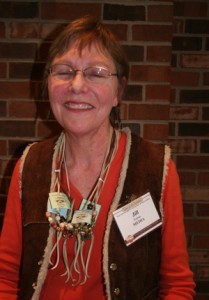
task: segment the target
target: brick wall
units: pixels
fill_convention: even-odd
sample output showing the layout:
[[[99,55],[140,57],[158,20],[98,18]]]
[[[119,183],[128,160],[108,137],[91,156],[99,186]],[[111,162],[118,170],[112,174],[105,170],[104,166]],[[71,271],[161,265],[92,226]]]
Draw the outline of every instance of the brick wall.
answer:
[[[185,222],[188,239],[190,262],[195,274],[198,295],[197,299],[202,300],[209,299],[209,50],[209,1],[203,1],[174,1],[174,31],[172,51],[172,66],[171,81],[172,87],[170,113],[170,119],[169,140],[172,148],[179,172],[181,181],[185,213]]]
[[[85,14],[93,14],[101,19],[117,34],[127,53],[131,68],[129,85],[121,105],[121,112],[123,123],[129,126],[133,131],[147,139],[157,142],[169,142],[173,150],[173,156],[176,162],[180,174],[185,211],[185,221],[188,239],[190,262],[195,274],[197,282],[198,300],[205,300],[209,295],[208,281],[209,277],[209,166],[209,70],[209,40],[208,1],[156,1],[152,0],[138,1],[94,1],[25,1],[14,1],[6,0],[0,2],[0,211],[1,223],[3,218],[7,192],[11,174],[14,164],[28,142],[41,139],[56,133],[60,129],[50,115],[48,102],[42,99],[40,91],[41,83],[41,77],[49,46],[52,40],[57,33],[68,21]]]

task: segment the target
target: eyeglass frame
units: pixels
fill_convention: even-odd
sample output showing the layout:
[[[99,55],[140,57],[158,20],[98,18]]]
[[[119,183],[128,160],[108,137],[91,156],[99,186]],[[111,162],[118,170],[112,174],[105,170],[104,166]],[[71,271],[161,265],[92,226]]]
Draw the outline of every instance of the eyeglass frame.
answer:
[[[106,68],[102,66],[91,66],[86,68],[82,70],[78,69],[74,69],[71,65],[62,63],[64,64],[57,64],[51,65],[48,69],[48,73],[53,76],[59,75],[58,73],[53,75],[52,67],[61,65],[69,67],[72,71],[72,78],[68,79],[57,79],[59,80],[67,82],[71,82],[76,76],[78,72],[81,72],[83,76],[85,79],[86,80],[90,82],[98,82],[98,83],[111,77],[112,76],[119,76],[118,73],[112,73]],[[108,72],[106,76],[100,76],[94,78],[96,79],[95,81],[90,79],[85,73],[86,70],[93,69],[91,68],[96,68],[104,70]]]

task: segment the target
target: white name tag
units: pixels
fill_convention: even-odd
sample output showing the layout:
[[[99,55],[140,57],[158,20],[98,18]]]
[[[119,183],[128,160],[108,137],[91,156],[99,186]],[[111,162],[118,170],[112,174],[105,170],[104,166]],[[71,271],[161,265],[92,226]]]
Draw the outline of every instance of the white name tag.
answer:
[[[150,193],[146,193],[146,194],[136,199],[124,206],[120,208],[113,212],[114,218],[119,228],[125,243],[128,246],[151,231],[162,225],[161,219],[156,209],[153,201],[151,197]]]
[[[71,222],[72,224],[81,223],[89,223],[89,224],[91,223],[92,215],[92,210],[77,210],[75,211],[74,212],[73,217]]]
[[[50,194],[49,192],[49,197],[47,205],[47,211],[53,213],[53,214],[57,214],[59,211],[59,214],[65,218],[66,218],[71,208],[71,204],[66,194],[65,194],[61,192],[51,192]]]
[[[49,192],[49,197],[51,205],[52,208],[55,209],[62,209],[60,208],[70,209],[70,203],[68,199],[67,195],[61,192],[51,192],[50,194]]]

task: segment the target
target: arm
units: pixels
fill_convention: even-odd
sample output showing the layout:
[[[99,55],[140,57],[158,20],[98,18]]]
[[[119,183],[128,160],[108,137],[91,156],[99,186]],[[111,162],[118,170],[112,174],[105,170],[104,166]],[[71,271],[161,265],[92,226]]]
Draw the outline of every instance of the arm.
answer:
[[[194,289],[195,285],[193,279],[193,274],[189,268],[187,250],[185,232],[183,218],[183,214],[182,201],[179,183],[179,180],[175,165],[172,160],[171,162],[170,160],[168,172],[163,193],[163,201],[164,221],[162,231],[162,254],[161,269],[160,273],[161,277],[160,282],[160,300],[192,300],[195,294]]]
[[[18,291],[19,271],[20,263],[21,259],[22,243],[22,236],[21,213],[21,206],[19,186],[20,182],[19,170],[19,166],[20,162],[18,162],[15,168],[13,173],[9,190],[6,208],[3,227],[2,230],[0,242],[0,299],[5,300],[16,300]]]

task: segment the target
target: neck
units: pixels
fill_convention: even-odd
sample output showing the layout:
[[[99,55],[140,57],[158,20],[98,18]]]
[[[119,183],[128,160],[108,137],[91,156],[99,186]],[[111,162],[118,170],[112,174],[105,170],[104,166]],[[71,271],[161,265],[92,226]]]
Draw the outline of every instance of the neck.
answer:
[[[87,168],[96,162],[97,166],[101,161],[101,165],[105,156],[109,143],[112,131],[112,129],[109,125],[109,127],[102,131],[92,133],[85,136],[75,136],[71,134],[66,133],[66,146],[65,153],[67,165],[68,167],[77,166]]]

